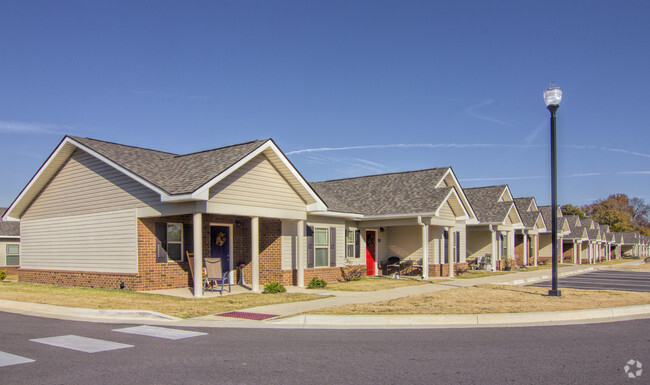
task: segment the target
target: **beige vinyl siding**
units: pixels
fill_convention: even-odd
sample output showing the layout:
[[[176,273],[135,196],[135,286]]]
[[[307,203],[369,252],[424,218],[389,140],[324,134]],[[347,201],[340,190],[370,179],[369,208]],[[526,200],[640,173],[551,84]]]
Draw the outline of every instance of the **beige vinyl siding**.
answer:
[[[418,261],[423,258],[422,241],[422,226],[395,226],[387,228],[387,254],[384,258],[380,259],[380,262],[386,261],[388,257],[396,256],[402,259],[408,259]],[[433,260],[435,247],[436,233],[435,227],[429,227],[429,256],[430,264]]]
[[[450,219],[455,220],[456,216],[449,203],[445,202],[439,212],[439,217],[445,219]]]
[[[539,239],[539,254],[537,254],[541,257],[551,257],[552,255],[552,236],[549,234],[540,234]]]
[[[147,206],[153,204],[160,203],[160,196],[151,190],[84,151],[77,150],[35,199],[26,211],[21,219],[26,220],[50,218],[95,213]]]
[[[281,269],[284,270],[296,269],[297,241],[297,221],[282,220],[281,250]]]
[[[14,239],[8,238],[6,239],[0,238],[0,266],[6,266],[6,251],[7,245],[18,245],[20,249],[20,243],[18,239]],[[20,255],[20,251],[19,249],[19,253]]]
[[[468,258],[482,257],[486,254],[492,254],[492,237],[490,231],[467,231],[466,250],[467,259]]]
[[[21,220],[21,267],[27,269],[36,269],[131,273],[137,273],[137,235],[135,209],[35,220]]]
[[[305,203],[296,192],[263,155],[259,155],[229,175],[210,189],[210,202],[226,204],[301,211],[305,212]]]

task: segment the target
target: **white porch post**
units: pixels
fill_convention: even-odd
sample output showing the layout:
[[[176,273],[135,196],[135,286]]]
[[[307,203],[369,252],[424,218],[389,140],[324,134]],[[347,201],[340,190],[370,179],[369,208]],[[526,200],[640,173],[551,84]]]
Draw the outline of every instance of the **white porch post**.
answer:
[[[578,244],[576,240],[574,240],[573,243],[573,263],[576,264],[577,262],[577,251]]]
[[[534,244],[533,248],[534,256],[534,266],[538,266],[538,255],[539,251],[538,242],[538,234],[536,234],[533,238]]]
[[[259,217],[251,217],[251,254],[252,260],[252,292],[260,292],[259,283]]]
[[[194,251],[193,272],[194,270],[193,278],[194,298],[200,298],[203,294],[202,286],[203,280],[202,274],[203,269],[202,240],[202,213],[193,213],[193,245]]]
[[[427,224],[421,223],[422,229],[422,257],[423,255],[422,262],[422,278],[425,279],[429,278],[429,227]]]
[[[304,287],[304,275],[305,255],[306,249],[304,243],[304,232],[305,224],[303,220],[297,221],[297,234],[296,249],[297,247],[296,256],[297,280],[298,287]]]
[[[445,227],[446,232],[447,230],[448,238],[448,243],[447,254],[449,265],[449,277],[454,277],[454,259],[453,246],[454,238],[452,235],[451,228],[449,227]],[[457,244],[456,247],[460,247]]]
[[[522,230],[523,240],[523,262],[524,266],[527,266],[528,264],[528,257],[529,259],[528,252],[528,237],[525,231],[526,230]]]
[[[563,255],[563,237],[560,236],[558,240],[558,264],[562,263],[564,258]]]
[[[490,227],[491,235],[492,260],[491,262],[493,271],[496,271],[497,262],[498,258],[498,254],[497,249],[498,251],[496,231],[494,230]]]

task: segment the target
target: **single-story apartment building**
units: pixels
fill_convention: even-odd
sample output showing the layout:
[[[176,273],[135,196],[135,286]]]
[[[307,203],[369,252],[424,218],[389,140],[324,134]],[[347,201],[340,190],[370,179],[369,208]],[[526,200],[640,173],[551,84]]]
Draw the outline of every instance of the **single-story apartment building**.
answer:
[[[188,257],[193,257],[193,271],[201,271],[204,257],[219,257],[232,282],[245,282],[256,292],[265,283],[274,281],[303,287],[314,275],[332,282],[351,269],[362,269],[367,275],[378,275],[392,255],[419,267],[421,276],[453,274],[456,265],[465,263],[466,224],[477,219],[451,167],[308,183],[271,139],[253,141],[190,154],[176,154],[87,138],[65,136],[4,214],[3,220],[20,221],[22,234],[20,281],[48,284],[145,290],[201,286],[201,277],[191,275]]]
[[[9,274],[16,274],[20,265],[20,226],[19,222],[6,222],[0,221],[0,270],[4,270]],[[4,214],[7,208],[0,208],[0,219]]]

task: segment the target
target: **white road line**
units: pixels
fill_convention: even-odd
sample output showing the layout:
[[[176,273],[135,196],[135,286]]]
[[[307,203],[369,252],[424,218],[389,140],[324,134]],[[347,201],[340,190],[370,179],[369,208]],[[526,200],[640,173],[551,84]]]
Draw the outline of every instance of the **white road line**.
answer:
[[[113,329],[113,331],[117,332],[133,334],[173,340],[207,335],[207,333],[198,332],[174,329],[151,326],[143,326],[130,327],[119,329]]]
[[[48,337],[49,338],[31,339],[30,341],[36,342],[48,345],[80,351],[88,353],[93,353],[132,347],[134,346],[125,344],[73,335],[64,335],[66,336]]]
[[[35,362],[35,360],[20,356],[0,351],[0,367],[8,366],[26,363]]]

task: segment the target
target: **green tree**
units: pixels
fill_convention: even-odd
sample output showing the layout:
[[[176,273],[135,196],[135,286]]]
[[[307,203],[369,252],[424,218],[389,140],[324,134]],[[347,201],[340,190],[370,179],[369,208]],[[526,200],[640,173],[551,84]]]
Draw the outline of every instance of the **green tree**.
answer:
[[[570,204],[566,204],[561,206],[561,210],[563,215],[578,215],[583,220],[586,216],[585,211],[578,207]]]

